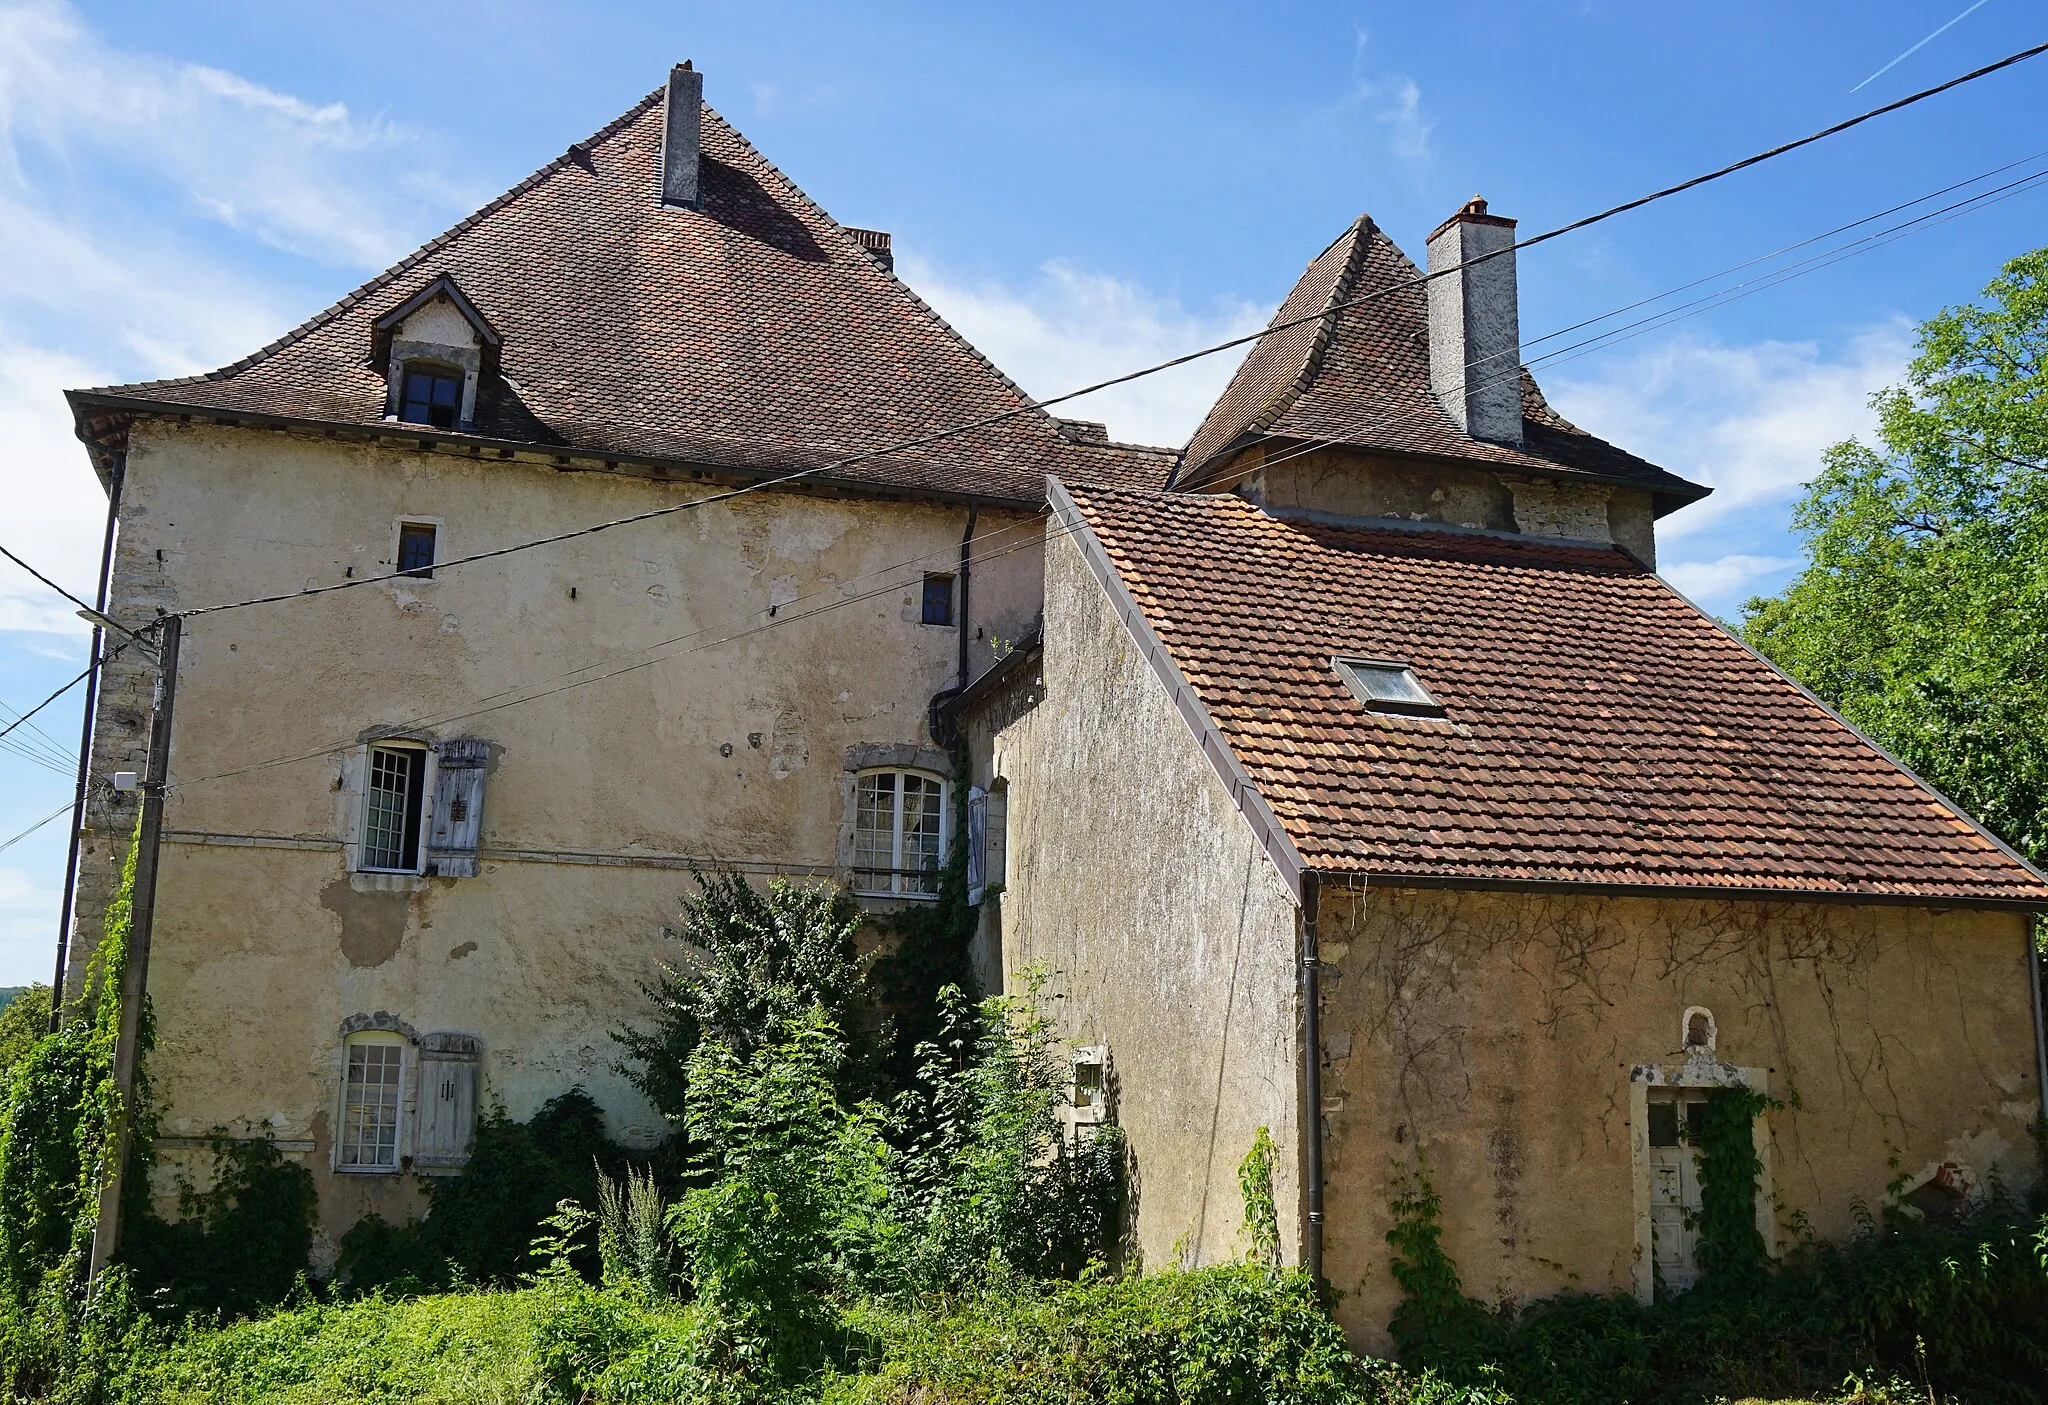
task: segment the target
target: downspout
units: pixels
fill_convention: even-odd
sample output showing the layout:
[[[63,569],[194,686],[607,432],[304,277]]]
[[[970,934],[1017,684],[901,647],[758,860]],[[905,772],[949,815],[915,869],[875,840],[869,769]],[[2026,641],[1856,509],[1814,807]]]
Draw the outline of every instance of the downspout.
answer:
[[[957,690],[965,690],[970,683],[969,642],[971,590],[971,547],[978,516],[978,507],[970,507],[959,549],[958,579],[959,583],[958,617],[957,624],[958,633]]]
[[[955,686],[940,690],[930,698],[928,705],[928,727],[934,740],[949,749],[955,740],[951,724],[944,716],[945,705],[965,690],[970,682],[969,638],[971,591],[971,545],[978,517],[978,507],[970,507],[959,549],[957,576],[959,591],[956,616],[957,658]]]
[[[80,856],[100,672],[103,662],[100,651],[106,639],[102,627],[95,624],[92,634],[81,727],[71,827],[63,889],[48,1028],[53,1032],[60,1028],[69,955],[69,939],[74,906],[74,889]],[[125,477],[126,451],[112,455],[108,489],[109,497],[97,590],[93,608],[103,616],[108,605],[112,550],[114,546],[120,498]]]
[[[2026,934],[2037,1059],[2037,1088],[2044,1136],[2048,1136],[2048,1025],[2044,1025],[2041,957],[2038,936],[2044,917],[2036,915],[2028,922]],[[2048,1173],[2048,1166],[2043,1166],[2044,1173]]]
[[[1303,1088],[1306,1116],[1304,1188],[1307,1224],[1303,1240],[1305,1267],[1319,1284],[1323,1276],[1324,1220],[1324,1144],[1321,1085],[1320,994],[1317,926],[1319,902],[1319,876],[1310,869],[1302,874],[1300,917],[1300,959],[1303,1012],[1302,1036]]]

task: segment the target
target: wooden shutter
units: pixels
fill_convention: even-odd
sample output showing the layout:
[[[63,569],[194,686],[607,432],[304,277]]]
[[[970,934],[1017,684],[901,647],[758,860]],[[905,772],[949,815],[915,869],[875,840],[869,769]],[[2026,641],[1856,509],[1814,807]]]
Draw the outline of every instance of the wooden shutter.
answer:
[[[475,1036],[456,1033],[430,1033],[420,1038],[418,1058],[419,1082],[413,1166],[425,1172],[457,1170],[465,1164],[474,1134],[482,1041]]]
[[[457,739],[440,742],[426,868],[427,874],[444,877],[477,877],[486,767],[490,744],[477,739]]]
[[[971,787],[968,794],[967,811],[967,879],[969,905],[979,904],[983,899],[986,886],[987,792],[979,787]]]

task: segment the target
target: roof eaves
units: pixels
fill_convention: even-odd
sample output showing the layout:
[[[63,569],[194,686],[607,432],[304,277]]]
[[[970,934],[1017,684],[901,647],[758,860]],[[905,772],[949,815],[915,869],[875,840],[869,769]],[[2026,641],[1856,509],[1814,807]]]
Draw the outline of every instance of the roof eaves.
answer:
[[[1387,870],[1355,870],[1318,864],[1311,867],[1320,883],[1338,886],[1389,889],[1417,889],[1729,901],[1815,903],[1846,905],[2048,912],[2048,892],[2037,898],[2002,897],[1924,892],[1890,892],[1847,889],[1627,882],[1622,881],[1498,878],[1474,875],[1411,874]]]

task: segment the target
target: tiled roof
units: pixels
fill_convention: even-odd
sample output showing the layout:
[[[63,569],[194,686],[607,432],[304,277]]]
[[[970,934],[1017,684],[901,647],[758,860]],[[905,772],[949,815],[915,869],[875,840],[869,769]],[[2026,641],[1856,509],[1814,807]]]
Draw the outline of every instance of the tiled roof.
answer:
[[[381,423],[387,383],[370,361],[374,320],[446,273],[502,335],[502,382],[488,375],[480,388],[476,432],[486,438],[770,472],[805,469],[1028,404],[1026,396],[890,272],[863,240],[832,220],[708,106],[702,114],[702,212],[659,204],[663,104],[659,92],[322,314],[246,359],[206,375],[76,393],[85,406],[108,399],[360,425]],[[1039,503],[1046,471],[1093,481],[1157,487],[1171,470],[1173,451],[1080,442],[1035,408],[1015,420],[831,473],[838,483]]]
[[[1072,499],[1130,594],[1309,868],[1392,879],[1795,892],[1897,899],[2048,903],[2048,883],[1632,559],[1616,549],[1450,530],[1340,527],[1279,519],[1234,496],[1071,489]],[[1343,655],[1406,662],[1448,713],[1444,720],[1374,714],[1357,701],[1331,667]]]
[[[1180,483],[1192,486],[1215,474],[1232,448],[1265,437],[1472,461],[1510,470],[1639,484],[1657,495],[1660,512],[1704,496],[1708,491],[1581,430],[1551,410],[1526,368],[1521,370],[1525,440],[1521,449],[1470,439],[1442,409],[1429,386],[1426,286],[1401,286],[1421,273],[1368,216],[1362,216],[1310,265],[1272,319],[1278,325],[1362,298],[1367,300],[1318,320],[1267,333],[1255,345],[1189,442]]]

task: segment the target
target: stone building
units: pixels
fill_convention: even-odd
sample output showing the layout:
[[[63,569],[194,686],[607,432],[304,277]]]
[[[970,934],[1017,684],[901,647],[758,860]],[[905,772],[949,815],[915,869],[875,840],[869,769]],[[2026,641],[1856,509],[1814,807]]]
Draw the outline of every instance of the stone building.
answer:
[[[1520,1302],[1566,1289],[1651,1292],[1693,1282],[1699,1144],[1688,1134],[1713,1089],[1744,1086],[1775,1100],[1751,1130],[1764,1169],[1754,1208],[1766,1245],[1848,1232],[1854,1206],[1901,1193],[1926,1213],[2032,1178],[2044,1063],[2029,919],[2048,897],[2042,876],[1662,582],[1653,572],[1655,521],[1703,491],[1562,421],[1521,366],[1511,224],[1474,201],[1430,239],[1430,283],[1364,218],[1314,261],[1190,443],[1169,493],[1051,484],[1043,629],[948,705],[966,732],[985,827],[983,960],[1007,973],[1049,972],[1095,1116],[1119,1121],[1135,1156],[1135,1237],[1145,1262],[1213,1262],[1242,1252],[1236,1166],[1264,1125],[1281,1148],[1276,1184],[1287,1251],[1326,1272],[1355,1343],[1382,1348],[1397,1295],[1386,1238],[1396,1198],[1423,1178],[1443,1197],[1443,1244],[1475,1296]]]
[[[71,394],[118,531],[108,612],[127,625],[186,615],[151,979],[162,1182],[203,1173],[209,1134],[267,1135],[315,1173],[326,1245],[364,1214],[416,1211],[421,1175],[460,1169],[480,1106],[522,1117],[574,1085],[592,1093],[620,1141],[651,1144],[665,1128],[619,1072],[611,1031],[638,1018],[692,868],[833,877],[877,910],[931,900],[960,809],[985,985],[1048,971],[1076,1049],[1073,1124],[1118,1118],[1135,1153],[1135,1239],[1149,1265],[1230,1255],[1241,1218],[1235,1167],[1261,1125],[1275,1133],[1286,1252],[1329,1273],[1356,1341],[1380,1345],[1393,1297],[1384,1236],[1397,1187],[1425,1173],[1445,1198],[1445,1246],[1484,1296],[1686,1282],[1694,1149],[1679,1132],[1708,1089],[1743,1084],[1778,1099],[1753,1132],[1767,1171],[1758,1224],[1779,1243],[1796,1216],[1827,1234],[1903,1169],[1925,1206],[2030,1178],[2042,1067],[2026,925],[2048,882],[1661,583],[1654,525],[1705,491],[1563,421],[1521,367],[1511,223],[1470,204],[1429,241],[1430,283],[1364,218],[1314,261],[1184,452],[1111,443],[1103,426],[1046,415],[893,276],[888,235],[837,225],[703,102],[688,67],[615,122],[272,346],[209,375]],[[132,649],[109,664],[95,726],[72,974],[88,959],[136,816],[111,778],[142,766],[154,673]]]
[[[639,1016],[694,866],[835,878],[878,908],[929,900],[952,821],[950,758],[930,737],[933,700],[966,683],[1037,619],[1045,476],[1158,487],[1172,454],[1109,444],[1102,427],[1041,412],[893,275],[888,234],[839,226],[700,99],[700,74],[679,68],[664,89],[274,345],[206,376],[72,393],[77,421],[119,522],[109,611],[124,623],[337,584],[339,591],[193,615],[185,624],[151,983],[161,1184],[204,1172],[211,1129],[270,1136],[315,1172],[328,1242],[367,1211],[401,1216],[420,1204],[414,1172],[459,1168],[480,1103],[521,1118],[575,1085],[597,1097],[616,1138],[646,1144],[666,1128],[617,1071],[612,1029]],[[154,669],[133,650],[111,664],[97,718],[72,980],[90,953],[137,815],[112,775],[142,769]],[[561,534],[553,546],[492,557],[501,548]]]

